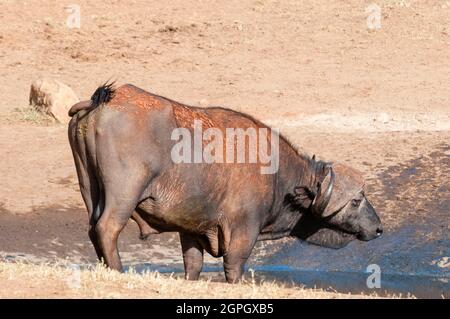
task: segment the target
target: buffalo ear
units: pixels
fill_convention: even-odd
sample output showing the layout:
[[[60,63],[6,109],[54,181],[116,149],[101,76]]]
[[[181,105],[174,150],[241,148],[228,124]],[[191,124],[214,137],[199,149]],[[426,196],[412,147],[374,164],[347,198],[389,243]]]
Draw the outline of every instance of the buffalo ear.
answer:
[[[298,186],[294,188],[294,202],[298,205],[302,206],[304,208],[309,208],[315,196],[315,193],[310,190],[309,187],[305,186]]]

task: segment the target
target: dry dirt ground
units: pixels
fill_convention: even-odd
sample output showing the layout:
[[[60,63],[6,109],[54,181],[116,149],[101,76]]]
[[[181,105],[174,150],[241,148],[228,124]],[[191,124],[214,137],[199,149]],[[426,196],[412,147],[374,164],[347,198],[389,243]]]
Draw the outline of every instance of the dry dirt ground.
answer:
[[[374,1],[199,1],[110,1],[106,4],[82,0],[72,1],[81,8],[81,29],[69,29],[66,24],[68,14],[65,2],[2,0],[0,6],[0,257],[17,256],[36,262],[59,258],[74,262],[95,260],[87,235],[87,223],[64,125],[44,122],[27,110],[29,86],[34,79],[45,76],[61,80],[73,88],[80,98],[87,99],[99,84],[113,78],[119,83],[131,83],[155,93],[192,105],[221,105],[248,113],[278,128],[305,152],[318,154],[319,158],[348,163],[363,171],[367,179],[368,192],[380,214],[387,230],[393,230],[410,218],[419,219],[428,215],[426,197],[448,200],[450,187],[450,91],[448,85],[450,70],[450,1],[375,0],[381,9],[381,30],[367,29],[367,6]],[[121,239],[124,260],[131,262],[138,260],[168,262],[181,259],[176,235],[165,235],[143,243],[138,240],[135,225],[129,225]],[[23,282],[0,292],[0,296],[46,296],[46,283],[39,283],[42,294],[28,284],[25,277],[19,277]],[[405,167],[418,160],[421,167],[421,177],[414,180],[399,179],[397,184],[383,182],[382,178],[399,177]],[[161,248],[166,241],[172,241],[174,249]],[[10,278],[0,272],[1,287]],[[420,198],[405,205],[404,199]],[[448,228],[448,212],[442,216]]]

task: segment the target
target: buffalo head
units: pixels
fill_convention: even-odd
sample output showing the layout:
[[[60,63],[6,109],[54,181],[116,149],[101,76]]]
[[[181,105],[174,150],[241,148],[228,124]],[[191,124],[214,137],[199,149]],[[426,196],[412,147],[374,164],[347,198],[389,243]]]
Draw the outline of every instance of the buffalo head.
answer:
[[[297,236],[316,244],[333,247],[342,247],[354,238],[366,241],[379,237],[383,231],[381,222],[376,212],[364,193],[364,181],[361,173],[356,170],[341,164],[332,165],[328,164],[319,169],[315,178],[319,180],[314,187],[308,186],[299,186],[295,188],[294,193],[295,202],[308,209],[311,214],[302,218],[296,230]]]

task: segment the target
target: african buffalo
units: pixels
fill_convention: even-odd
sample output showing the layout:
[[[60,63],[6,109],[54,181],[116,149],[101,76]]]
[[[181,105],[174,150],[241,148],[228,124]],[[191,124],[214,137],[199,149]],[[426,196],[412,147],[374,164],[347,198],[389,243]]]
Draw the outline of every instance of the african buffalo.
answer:
[[[222,257],[227,282],[234,282],[242,277],[245,263],[257,241],[292,236],[323,246],[338,248],[344,246],[353,239],[370,240],[379,237],[383,231],[380,220],[364,193],[364,180],[359,172],[347,166],[319,161],[300,153],[282,136],[277,134],[279,158],[278,170],[271,174],[261,174],[261,163],[175,163],[171,152],[176,142],[171,138],[175,129],[184,128],[192,133],[195,121],[200,121],[206,126],[224,131],[228,128],[251,128],[272,130],[257,120],[245,114],[221,107],[200,108],[188,106],[150,93],[128,84],[116,88],[111,84],[104,84],[96,90],[89,101],[80,102],[72,107],[68,133],[77,171],[81,192],[88,211],[90,224],[89,235],[98,256],[112,269],[121,270],[122,266],[117,248],[117,238],[131,216],[139,225],[142,236],[152,233],[172,231],[179,232],[185,267],[186,278],[196,280],[202,270],[204,250],[215,257]]]

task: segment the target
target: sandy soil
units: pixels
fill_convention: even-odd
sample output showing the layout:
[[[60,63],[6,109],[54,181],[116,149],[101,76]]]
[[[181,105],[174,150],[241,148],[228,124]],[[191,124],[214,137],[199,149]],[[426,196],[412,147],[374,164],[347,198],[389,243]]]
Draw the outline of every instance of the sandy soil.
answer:
[[[221,105],[249,113],[278,128],[305,152],[317,154],[320,158],[348,163],[363,171],[367,178],[368,193],[389,231],[412,218],[421,219],[429,214],[429,193],[441,200],[449,197],[450,91],[447,84],[450,71],[450,1],[377,0],[382,12],[382,29],[373,31],[367,29],[365,8],[371,1],[230,1],[173,1],[169,4],[156,1],[110,1],[108,6],[92,1],[77,0],[81,10],[81,29],[69,29],[66,25],[67,13],[63,5],[40,1],[0,1],[0,176],[0,256],[23,254],[36,259],[67,258],[72,261],[93,260],[93,253],[86,234],[87,223],[64,125],[45,123],[26,112],[29,88],[33,80],[42,76],[53,77],[71,86],[82,99],[88,98],[99,84],[111,78],[121,83],[129,82],[153,92],[192,105]],[[138,241],[135,226],[130,224],[121,240],[129,260],[158,258],[165,260],[169,254],[180,258],[176,236],[172,235],[146,243]],[[422,168],[421,178],[404,180],[402,173],[405,168],[418,165]],[[173,240],[173,250],[161,249],[160,242]],[[32,296],[25,288],[22,296]]]

